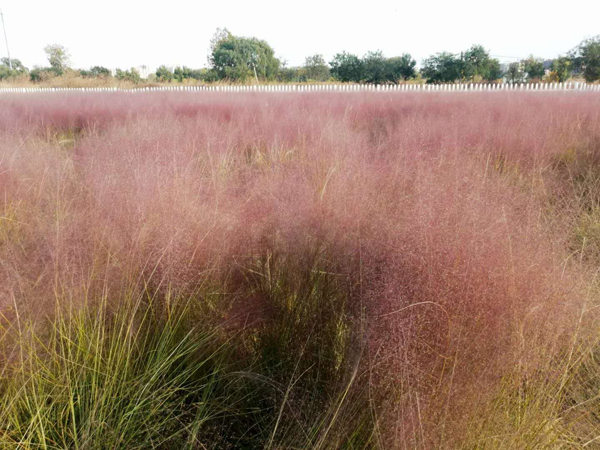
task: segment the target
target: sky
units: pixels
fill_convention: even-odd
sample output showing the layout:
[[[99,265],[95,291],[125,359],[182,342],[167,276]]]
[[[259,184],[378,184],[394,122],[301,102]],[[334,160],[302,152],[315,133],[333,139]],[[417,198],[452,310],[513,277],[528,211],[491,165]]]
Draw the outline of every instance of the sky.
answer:
[[[146,65],[153,69],[161,65],[184,65],[194,68],[206,67],[210,39],[218,27],[226,27],[236,36],[256,37],[267,41],[274,49],[277,57],[287,61],[289,66],[302,65],[306,56],[321,53],[328,62],[337,52],[346,51],[361,56],[371,50],[380,50],[389,57],[408,52],[420,63],[424,58],[441,51],[457,53],[479,43],[504,63],[532,55],[548,59],[567,52],[585,38],[600,34],[600,0],[583,0],[572,3],[555,3],[547,0],[459,1],[437,0],[405,2],[386,0],[371,3],[333,0],[293,2],[255,0],[201,1],[153,2],[149,0],[107,0],[93,2],[86,0],[0,0],[0,7],[3,12],[11,57],[20,59],[27,67],[48,65],[43,47],[49,44],[61,44],[69,50],[73,68],[88,68],[95,65],[122,69]],[[0,56],[6,56],[6,47],[3,41],[0,45]]]

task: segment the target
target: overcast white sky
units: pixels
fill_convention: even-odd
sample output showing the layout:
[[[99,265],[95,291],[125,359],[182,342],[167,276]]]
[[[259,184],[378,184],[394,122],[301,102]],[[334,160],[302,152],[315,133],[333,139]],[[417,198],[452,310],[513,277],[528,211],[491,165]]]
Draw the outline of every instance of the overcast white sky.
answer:
[[[459,52],[476,43],[481,44],[496,56],[526,57],[531,54],[548,59],[569,50],[586,37],[600,34],[600,0],[584,0],[559,4],[548,0],[505,0],[501,2],[467,0],[452,2],[447,0],[411,1],[405,2],[386,0],[375,2],[326,1],[308,0],[293,2],[266,0],[244,1],[234,0],[153,2],[149,0],[0,0],[0,7],[3,11],[11,56],[20,59],[26,66],[47,65],[43,49],[46,44],[57,43],[69,48],[74,68],[87,68],[93,65],[127,68],[144,64],[154,68],[161,64],[190,66],[196,68],[205,67],[210,39],[217,27],[227,27],[234,35],[255,37],[266,40],[275,50],[277,56],[288,61],[288,65],[301,65],[307,55],[322,53],[328,62],[334,54],[344,50],[361,55],[370,50],[382,50],[387,57],[409,52],[420,62],[423,58],[440,51]],[[0,41],[0,56],[6,56],[6,46]]]

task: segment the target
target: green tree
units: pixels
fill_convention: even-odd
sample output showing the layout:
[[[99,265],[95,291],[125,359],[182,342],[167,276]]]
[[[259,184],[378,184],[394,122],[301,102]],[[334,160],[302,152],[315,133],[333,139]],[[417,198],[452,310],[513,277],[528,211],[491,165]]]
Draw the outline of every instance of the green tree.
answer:
[[[600,35],[582,41],[579,45],[569,52],[569,59],[572,61],[573,69],[582,74],[584,78],[587,82],[592,82],[600,80]]]
[[[460,66],[461,72],[461,78],[466,81],[471,81],[478,77],[489,82],[494,81],[502,77],[502,73],[499,61],[491,57],[482,45],[474,45],[464,52],[461,53],[461,62]]]
[[[212,64],[212,68],[216,73],[220,79],[226,79],[243,82],[250,78],[254,78],[262,80],[269,80],[273,79],[277,76],[280,62],[274,55],[274,51],[267,42],[253,38],[236,37],[227,32],[226,37],[222,37],[215,41],[212,53],[209,59]]]
[[[427,84],[444,83],[452,83],[461,78],[462,68],[462,60],[451,53],[447,52],[442,52],[431,56],[423,61],[421,73],[427,80]]]
[[[173,78],[177,80],[179,82],[183,82],[183,80],[188,78],[189,73],[189,69],[190,68],[177,66],[173,71]]]
[[[210,68],[211,69],[205,69],[202,76],[202,80],[208,83],[211,83],[216,82],[220,79],[217,73],[214,69]]]
[[[22,64],[20,60],[16,59],[11,59],[9,64],[9,59],[6,57],[2,57],[0,60],[0,80],[17,77],[22,75],[28,73],[28,69]]]
[[[0,65],[0,80],[5,80],[11,78],[15,76],[13,72],[10,68],[9,66],[4,65]]]
[[[524,78],[524,73],[522,69],[522,66],[520,62],[514,62],[509,64],[508,69],[505,75],[506,79],[511,83],[519,83],[523,82]]]
[[[285,67],[280,69],[277,78],[278,81],[283,82],[299,82],[299,69],[295,67]]]
[[[230,31],[226,28],[217,28],[210,41],[210,44],[208,52],[208,67],[215,67],[214,54],[218,45],[223,41],[225,41],[233,37]]]
[[[9,59],[6,57],[2,57],[0,60],[0,64],[7,67],[11,67],[12,65],[12,70],[18,73],[19,74],[28,72],[28,70],[22,63],[19,59],[11,58],[10,61],[10,65],[9,63]]]
[[[488,52],[480,45],[473,45],[471,48],[461,53],[461,77],[465,80],[472,80],[476,76],[480,76],[483,78],[485,73],[486,73],[491,59]]]
[[[485,81],[492,82],[500,79],[503,77],[504,73],[502,70],[500,62],[498,59],[490,59],[484,71],[481,75]]]
[[[532,80],[537,79],[541,79],[545,74],[544,63],[542,59],[536,58],[532,55],[530,57],[522,61],[523,70],[527,75],[528,79]]]
[[[281,82],[299,82],[299,77],[300,67],[288,67],[288,62],[284,59],[280,61],[280,66],[277,77],[277,80]],[[306,69],[301,69],[304,71]]]
[[[131,70],[126,70],[124,71],[120,69],[116,69],[116,73],[115,76],[118,80],[123,81],[128,81],[132,82],[136,84],[140,82],[141,81],[141,77],[139,72],[134,68],[129,69]]]
[[[185,66],[181,67],[177,66],[173,72],[173,78],[180,82],[186,79],[191,79],[200,80],[205,78],[206,69],[202,70],[196,70]]]
[[[564,82],[570,77],[573,65],[572,61],[569,57],[565,56],[560,56],[552,61],[551,72],[554,79],[559,82]]]
[[[337,80],[343,82],[359,82],[363,80],[363,74],[364,64],[358,56],[346,52],[342,52],[335,55],[333,59],[330,63],[331,71],[332,76]]]
[[[380,50],[368,52],[362,59],[363,73],[363,80],[368,83],[377,84],[381,84],[387,82],[387,69],[386,58]]]
[[[306,75],[308,79],[318,81],[327,81],[330,76],[330,70],[322,55],[320,54],[316,54],[312,56],[306,57],[304,67],[306,71]]]
[[[158,81],[165,82],[171,82],[174,76],[174,74],[172,70],[168,67],[164,65],[161,65],[156,71],[156,76]]]
[[[396,83],[400,80],[408,80],[416,77],[416,60],[414,60],[410,54],[406,53],[398,57],[393,57],[386,60],[386,76],[387,80]]]
[[[54,44],[50,45],[47,45],[44,49],[52,70],[56,75],[60,76],[69,68],[70,64],[70,56],[67,49],[63,46],[58,44]]]

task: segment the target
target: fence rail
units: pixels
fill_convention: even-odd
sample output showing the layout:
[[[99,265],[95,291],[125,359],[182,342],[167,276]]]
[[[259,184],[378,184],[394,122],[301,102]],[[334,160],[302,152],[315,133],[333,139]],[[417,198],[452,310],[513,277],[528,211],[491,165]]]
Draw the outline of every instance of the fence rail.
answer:
[[[595,85],[578,82],[569,82],[567,83],[533,83],[475,84],[471,83],[465,84],[444,84],[434,85],[416,84],[394,85],[358,85],[346,84],[296,85],[291,84],[279,85],[251,85],[193,86],[168,86],[133,88],[128,89],[109,87],[67,88],[0,88],[0,93],[36,93],[59,92],[123,92],[134,93],[157,92],[439,92],[444,91],[451,92],[476,92],[487,91],[491,92],[510,91],[566,91],[589,92],[600,92],[600,84]]]

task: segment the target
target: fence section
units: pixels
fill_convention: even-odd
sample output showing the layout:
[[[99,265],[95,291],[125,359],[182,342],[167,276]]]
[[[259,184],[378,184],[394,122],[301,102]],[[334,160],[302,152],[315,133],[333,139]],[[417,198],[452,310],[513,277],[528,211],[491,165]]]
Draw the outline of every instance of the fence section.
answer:
[[[125,92],[134,93],[157,92],[269,92],[439,92],[443,91],[452,92],[476,92],[487,91],[491,92],[510,91],[566,91],[589,92],[600,92],[600,85],[574,82],[566,83],[526,83],[512,84],[508,83],[500,84],[440,84],[436,85],[418,84],[390,85],[325,84],[319,85],[296,84],[274,85],[232,85],[210,86],[168,86],[133,88],[129,89],[105,87],[79,88],[0,88],[0,93],[34,93],[57,92]]]

